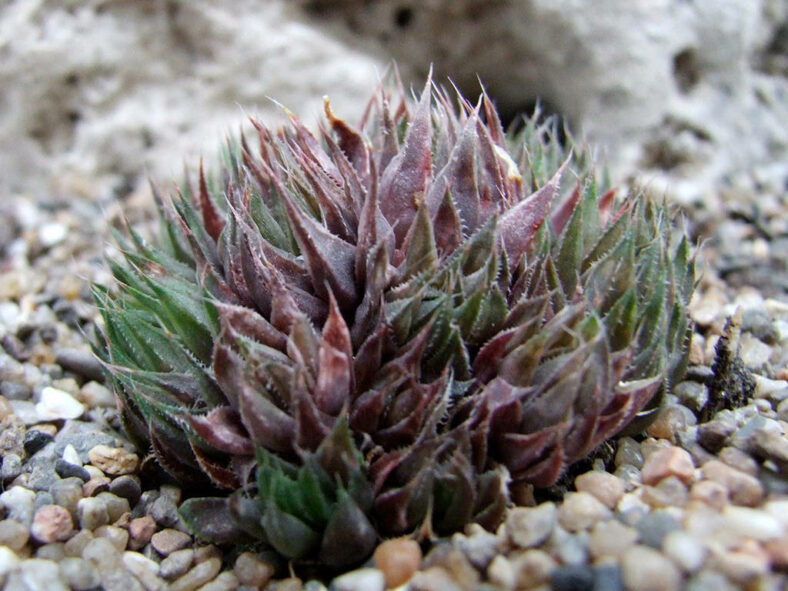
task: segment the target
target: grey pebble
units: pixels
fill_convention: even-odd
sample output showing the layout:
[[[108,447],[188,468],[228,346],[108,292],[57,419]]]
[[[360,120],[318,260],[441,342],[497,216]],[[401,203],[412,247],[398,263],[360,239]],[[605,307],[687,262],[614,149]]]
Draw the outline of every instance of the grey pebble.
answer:
[[[47,458],[46,461],[37,462],[32,465],[28,464],[27,468],[31,468],[26,486],[36,491],[48,491],[51,486],[60,479],[54,468],[55,461],[54,458]]]
[[[741,325],[741,329],[750,333],[764,343],[770,345],[776,345],[779,339],[779,332],[773,324],[772,320],[767,312],[758,308],[749,308],[742,311]]]
[[[34,512],[40,508],[46,505],[50,505],[54,503],[53,495],[47,490],[45,491],[37,491],[34,503]]]
[[[9,453],[4,455],[2,461],[2,466],[0,469],[0,478],[4,482],[12,480],[21,474],[22,470],[22,462],[20,457],[17,454]]]
[[[57,562],[65,558],[64,544],[61,542],[54,542],[52,543],[48,543],[37,548],[35,553],[35,557],[38,558],[50,560]]]
[[[55,462],[55,472],[62,478],[76,477],[85,482],[90,479],[90,472],[82,466],[77,465],[60,458]]]
[[[653,548],[661,549],[663,540],[667,534],[674,530],[681,529],[681,522],[671,514],[664,510],[656,510],[644,516],[635,525],[639,535],[640,542]]]
[[[583,564],[579,565],[563,565],[556,568],[551,572],[550,581],[552,591],[592,591],[594,588],[594,572],[590,565]]]
[[[102,501],[105,505],[109,516],[110,522],[114,522],[121,518],[124,513],[130,512],[130,508],[128,500],[124,498],[107,491],[97,493],[96,497]]]
[[[695,412],[699,412],[707,404],[709,394],[708,387],[704,384],[693,381],[684,381],[679,383],[673,388],[673,392],[685,406]]]
[[[625,587],[622,578],[620,566],[616,563],[610,564],[601,563],[594,566],[594,591],[625,591]]]
[[[55,452],[58,456],[62,456],[63,450],[67,445],[71,444],[79,454],[82,462],[87,463],[89,460],[88,454],[89,450],[98,445],[102,444],[111,447],[115,447],[116,438],[109,434],[99,430],[95,423],[91,423],[72,419],[67,421],[64,426],[55,437]]]
[[[162,494],[152,504],[150,510],[150,514],[157,523],[164,527],[172,527],[176,525],[180,518],[175,501],[168,495]]]
[[[49,491],[52,497],[54,503],[67,509],[73,517],[77,517],[77,504],[83,495],[82,484],[80,479],[74,477],[70,477],[57,481],[51,485]]]
[[[109,492],[126,499],[133,508],[140,499],[142,491],[140,481],[138,477],[133,475],[122,475],[111,481],[109,485]]]
[[[0,394],[11,400],[29,400],[32,395],[32,390],[30,387],[23,383],[8,381],[3,381],[0,385]]]
[[[735,425],[727,421],[715,420],[700,425],[697,430],[697,440],[700,445],[710,452],[715,453],[724,447],[726,441],[735,431]]]
[[[68,370],[94,381],[104,382],[104,374],[100,363],[91,351],[72,348],[64,348],[55,351],[55,360],[59,365]]]

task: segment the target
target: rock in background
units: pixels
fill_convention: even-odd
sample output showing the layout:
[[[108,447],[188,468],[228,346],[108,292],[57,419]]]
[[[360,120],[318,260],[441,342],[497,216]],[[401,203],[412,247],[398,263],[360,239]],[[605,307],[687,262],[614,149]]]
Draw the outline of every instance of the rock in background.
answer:
[[[141,186],[147,174],[160,181],[179,176],[184,162],[192,164],[200,154],[212,159],[225,133],[236,131],[250,113],[269,120],[282,115],[270,96],[309,121],[319,112],[322,94],[331,94],[336,111],[352,120],[361,112],[364,98],[392,58],[397,59],[405,82],[420,85],[431,61],[439,82],[449,75],[469,97],[478,94],[478,73],[501,109],[511,117],[531,110],[537,97],[600,148],[618,180],[635,173],[660,191],[665,187],[682,202],[700,201],[709,182],[744,175],[750,182],[785,187],[788,156],[788,6],[787,0],[652,0],[579,2],[574,0],[241,0],[231,3],[190,0],[8,0],[0,8],[0,190],[14,194],[113,198]]]
[[[361,37],[396,57],[401,66],[424,74],[433,61],[438,81],[448,74],[469,97],[478,93],[477,72],[504,114],[529,113],[537,97],[568,120],[571,126],[604,149],[616,176],[640,171],[644,180],[669,189],[684,202],[699,198],[702,183],[756,167],[755,174],[781,184],[788,182],[788,15],[787,0],[632,0],[595,0],[591,3],[571,0],[303,0],[316,23],[330,18],[334,31],[350,42]]]
[[[274,98],[308,121],[316,121],[323,94],[332,93],[338,113],[361,112],[364,98],[376,84],[382,61],[352,50],[315,28],[296,21],[286,2],[243,0],[225,3],[202,0],[14,0],[0,4],[0,193],[98,197],[123,196],[151,175],[162,182],[181,175],[184,162],[192,166],[200,155],[212,160],[227,132],[234,133],[250,114],[266,118],[281,117],[281,109],[266,97]]]

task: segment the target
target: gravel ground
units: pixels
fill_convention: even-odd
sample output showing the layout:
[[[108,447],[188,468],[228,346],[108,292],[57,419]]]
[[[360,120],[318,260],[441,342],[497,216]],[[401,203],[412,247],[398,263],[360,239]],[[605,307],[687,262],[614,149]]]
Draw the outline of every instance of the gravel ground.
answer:
[[[614,440],[558,486],[548,491],[516,490],[518,505],[495,534],[474,527],[425,548],[404,539],[383,542],[369,565],[326,582],[288,577],[268,556],[202,544],[189,536],[176,510],[184,494],[176,485],[156,483],[149,466],[120,434],[113,395],[106,387],[87,340],[97,316],[90,299],[90,282],[110,280],[102,260],[109,225],[118,221],[121,206],[81,200],[37,201],[21,196],[0,195],[0,480],[0,581],[6,590],[203,590],[262,589],[286,591],[325,589],[372,591],[401,586],[416,590],[527,589],[673,590],[786,589],[788,583],[788,178],[784,168],[733,178],[686,213],[689,230],[706,244],[699,258],[702,275],[690,312],[696,324],[689,376],[670,393],[667,405],[645,435]],[[145,192],[127,197],[123,214],[137,221],[149,218],[152,208]]]

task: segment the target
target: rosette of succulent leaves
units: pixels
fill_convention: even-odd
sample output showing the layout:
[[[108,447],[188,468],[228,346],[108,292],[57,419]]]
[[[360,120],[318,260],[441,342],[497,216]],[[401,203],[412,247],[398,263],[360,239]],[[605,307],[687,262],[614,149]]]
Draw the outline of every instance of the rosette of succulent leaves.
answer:
[[[117,285],[94,288],[104,325],[95,347],[114,388],[127,435],[185,487],[206,484],[227,492],[187,500],[180,513],[197,533],[213,542],[260,542],[291,561],[341,569],[365,561],[382,538],[409,534],[419,538],[448,535],[473,521],[493,530],[503,519],[512,482],[551,486],[572,462],[583,458],[641,414],[652,414],[663,391],[684,372],[689,328],[686,307],[694,286],[694,261],[687,236],[673,226],[665,207],[635,193],[619,200],[592,169],[587,150],[559,138],[554,120],[527,119],[518,131],[505,133],[488,95],[473,103],[428,84],[418,98],[377,89],[356,128],[337,116],[326,99],[324,121],[314,133],[288,112],[282,129],[273,130],[253,120],[256,138],[230,142],[215,174],[200,172],[167,199],[156,193],[162,230],[152,246],[131,228],[120,236],[123,258],[110,263]]]

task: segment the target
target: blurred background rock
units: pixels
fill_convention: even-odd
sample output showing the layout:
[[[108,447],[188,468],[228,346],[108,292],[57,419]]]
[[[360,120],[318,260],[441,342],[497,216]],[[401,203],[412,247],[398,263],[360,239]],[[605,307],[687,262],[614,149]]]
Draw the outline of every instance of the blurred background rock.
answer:
[[[80,196],[105,202],[143,191],[147,176],[163,182],[180,177],[184,162],[192,166],[200,155],[212,159],[225,135],[236,132],[250,114],[275,122],[282,112],[269,96],[309,121],[317,121],[323,94],[330,94],[335,111],[352,122],[360,116],[365,98],[394,58],[406,84],[419,87],[432,62],[439,84],[450,77],[467,96],[477,96],[480,78],[509,122],[532,110],[537,101],[563,118],[574,132],[594,142],[618,181],[636,177],[686,204],[703,200],[708,186],[744,179],[786,188],[788,165],[788,0],[418,0],[240,0],[224,3],[201,0],[7,0],[0,3],[0,197],[22,194],[56,200]]]

